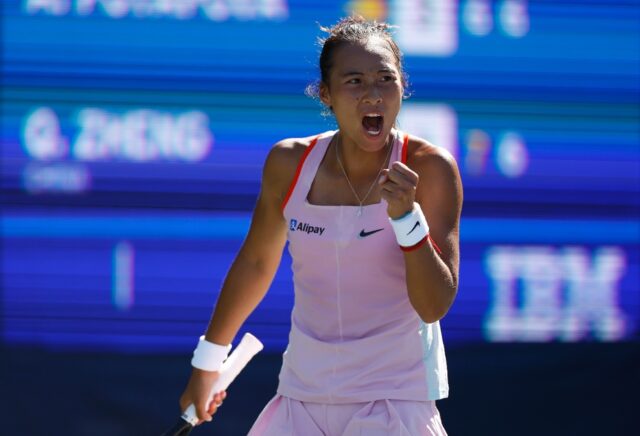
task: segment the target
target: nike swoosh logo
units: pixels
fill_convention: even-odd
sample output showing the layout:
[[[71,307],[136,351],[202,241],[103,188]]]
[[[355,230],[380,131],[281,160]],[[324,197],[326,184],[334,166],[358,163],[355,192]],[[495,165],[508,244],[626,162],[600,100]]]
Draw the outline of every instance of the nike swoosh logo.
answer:
[[[410,232],[407,233],[407,236],[411,233],[418,227],[420,226],[420,221],[417,221],[416,223]]]
[[[384,228],[379,228],[381,229],[378,229],[367,232],[366,233],[364,229],[362,229],[359,235],[360,238],[363,238],[384,230]]]

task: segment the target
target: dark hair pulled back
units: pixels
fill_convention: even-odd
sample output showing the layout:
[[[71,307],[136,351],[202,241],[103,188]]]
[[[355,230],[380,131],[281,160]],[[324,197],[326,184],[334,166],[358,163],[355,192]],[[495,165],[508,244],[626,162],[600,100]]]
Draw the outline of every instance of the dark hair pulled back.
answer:
[[[376,37],[387,42],[394,57],[401,76],[402,84],[407,98],[408,79],[403,66],[403,56],[391,33],[392,26],[385,22],[369,21],[358,14],[343,18],[331,27],[319,27],[323,32],[327,33],[327,37],[318,39],[318,44],[322,47],[319,59],[320,79],[306,87],[305,93],[312,98],[319,98],[320,84],[328,86],[330,74],[333,64],[333,53],[344,44],[363,43]]]

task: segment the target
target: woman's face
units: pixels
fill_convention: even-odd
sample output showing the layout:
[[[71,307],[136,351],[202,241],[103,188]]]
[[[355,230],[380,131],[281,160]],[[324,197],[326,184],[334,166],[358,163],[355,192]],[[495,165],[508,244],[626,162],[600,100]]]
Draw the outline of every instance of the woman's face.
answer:
[[[345,44],[336,49],[333,55],[328,85],[321,83],[320,96],[323,102],[332,109],[341,131],[361,148],[370,151],[376,151],[384,147],[391,129],[394,125],[401,106],[403,91],[401,75],[394,56],[387,42],[381,38],[370,38],[367,42]]]

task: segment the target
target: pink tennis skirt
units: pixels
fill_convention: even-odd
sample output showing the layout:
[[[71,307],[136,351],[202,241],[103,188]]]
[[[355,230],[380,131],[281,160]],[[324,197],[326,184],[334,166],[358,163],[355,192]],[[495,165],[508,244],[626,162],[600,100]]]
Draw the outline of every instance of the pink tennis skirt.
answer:
[[[435,436],[447,436],[434,401],[423,402],[396,400],[380,400],[362,403],[338,404],[329,404],[302,402],[277,394],[267,405],[261,413],[247,436],[420,436],[424,435]]]

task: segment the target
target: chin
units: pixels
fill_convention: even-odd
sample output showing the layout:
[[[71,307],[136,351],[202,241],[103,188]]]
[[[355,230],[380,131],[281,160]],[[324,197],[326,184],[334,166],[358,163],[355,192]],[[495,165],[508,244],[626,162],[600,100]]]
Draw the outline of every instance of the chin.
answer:
[[[387,143],[392,132],[392,128],[384,129],[377,134],[371,134],[363,129],[362,134],[364,141],[362,145],[368,151],[377,151],[385,147]]]

